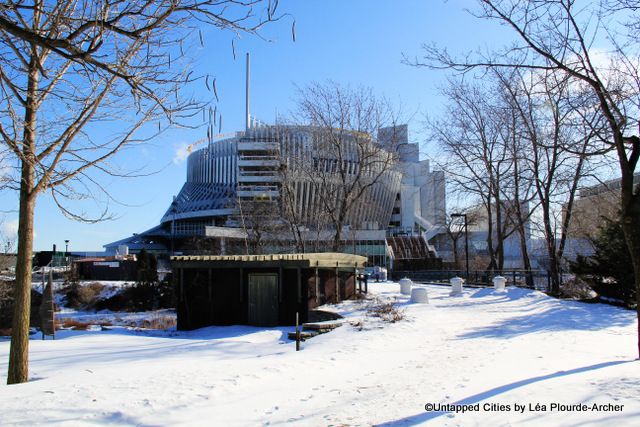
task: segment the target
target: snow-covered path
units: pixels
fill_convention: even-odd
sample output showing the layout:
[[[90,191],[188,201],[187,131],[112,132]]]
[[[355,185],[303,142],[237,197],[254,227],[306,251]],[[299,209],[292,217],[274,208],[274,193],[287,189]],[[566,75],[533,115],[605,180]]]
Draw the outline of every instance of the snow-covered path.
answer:
[[[430,305],[409,304],[396,283],[374,284],[370,287],[382,299],[398,299],[407,319],[390,325],[366,316],[361,303],[350,301],[330,308],[348,315],[351,323],[362,318],[362,328],[347,325],[305,342],[299,353],[285,335],[293,328],[262,329],[242,326],[209,328],[190,332],[137,332],[122,330],[62,333],[56,341],[31,341],[31,371],[33,382],[15,386],[0,385],[0,425],[133,425],[152,426],[175,425],[373,425],[548,425],[636,425],[640,415],[640,361],[635,360],[635,313],[613,307],[554,300],[536,291],[509,288],[506,294],[467,288],[463,297],[449,298],[447,287],[429,286]],[[467,404],[472,412],[425,412],[425,404]],[[5,382],[9,343],[0,340],[0,381]],[[566,405],[587,404],[590,410],[552,411],[551,403]],[[619,410],[606,410],[592,411],[592,404],[624,406]],[[524,405],[524,412],[516,412],[514,404]]]

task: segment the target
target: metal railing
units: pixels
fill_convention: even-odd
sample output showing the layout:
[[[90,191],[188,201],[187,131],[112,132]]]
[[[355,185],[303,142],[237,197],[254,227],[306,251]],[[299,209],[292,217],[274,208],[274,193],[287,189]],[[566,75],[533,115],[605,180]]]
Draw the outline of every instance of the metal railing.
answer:
[[[423,270],[409,271],[395,270],[390,273],[392,280],[398,280],[405,277],[409,278],[415,282],[430,283],[449,283],[449,280],[454,277],[460,277],[465,279],[465,286],[485,287],[493,285],[493,277],[498,276],[504,276],[507,280],[507,285],[529,288],[544,291],[549,291],[551,284],[551,277],[549,272],[545,270],[529,270],[507,269],[500,271],[471,270],[467,279],[465,270]]]

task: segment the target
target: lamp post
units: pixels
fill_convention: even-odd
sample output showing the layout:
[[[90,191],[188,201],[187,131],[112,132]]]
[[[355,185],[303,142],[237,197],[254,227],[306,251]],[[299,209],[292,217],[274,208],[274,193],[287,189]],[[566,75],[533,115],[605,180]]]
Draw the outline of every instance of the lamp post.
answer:
[[[171,225],[170,248],[170,256],[174,256],[175,244],[175,224],[177,207],[176,198],[174,195],[174,198],[170,207],[170,211],[172,215]]]
[[[467,214],[458,213],[454,213],[450,215],[453,218],[457,217],[461,217],[464,218],[465,245],[465,250],[466,272],[466,280],[468,284],[469,278],[469,261],[468,238],[468,231]]]
[[[64,239],[65,245],[65,261],[67,269],[68,269],[69,265],[69,261],[68,248],[70,240],[66,239],[65,241]]]

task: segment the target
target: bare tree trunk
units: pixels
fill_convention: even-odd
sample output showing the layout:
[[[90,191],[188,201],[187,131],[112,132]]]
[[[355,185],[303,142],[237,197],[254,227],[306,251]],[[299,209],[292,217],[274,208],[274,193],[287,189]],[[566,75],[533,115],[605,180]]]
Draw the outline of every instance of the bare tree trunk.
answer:
[[[339,252],[340,250],[340,244],[342,237],[342,228],[344,224],[344,217],[341,213],[338,218],[337,222],[334,223],[336,229],[335,232],[332,245],[332,251],[335,252]]]
[[[461,270],[459,263],[459,259],[457,243],[458,239],[452,239],[453,248],[454,262],[455,268],[459,270],[460,268]]]
[[[502,202],[499,196],[499,189],[496,189],[496,194],[494,197],[495,201],[496,219],[496,238],[497,242],[496,249],[496,255],[497,267],[498,271],[502,272],[504,265],[504,242],[505,238],[504,233],[504,225],[502,207]]]
[[[28,381],[28,357],[31,296],[31,281],[34,211],[36,198],[29,189],[33,181],[33,166],[24,162],[22,175],[24,180],[21,186],[21,190],[18,235],[18,247],[16,267],[16,280],[14,292],[15,303],[12,324],[12,331],[9,362],[7,384],[14,384]]]
[[[640,224],[635,224],[631,221],[627,222],[628,217],[623,217],[623,227],[627,244],[631,255],[634,272],[636,295],[636,308],[638,324],[637,328],[638,330],[638,354],[640,359]],[[636,223],[639,221],[636,218]]]
[[[515,219],[517,222],[516,227],[519,235],[521,255],[522,258],[523,268],[526,272],[526,285],[529,287],[533,287],[533,282],[531,274],[531,264],[527,244],[527,237],[525,227],[525,223],[529,220],[524,218],[522,210],[522,204],[520,190],[521,183],[519,163],[520,161],[520,157],[516,148],[517,144],[516,143],[515,133],[514,131],[513,140],[513,145],[514,149],[513,153],[514,159],[514,195]],[[515,128],[515,119],[514,117],[514,130]]]
[[[15,299],[8,371],[7,384],[22,383],[28,381],[28,360],[31,293],[31,280],[33,245],[34,214],[37,195],[35,188],[35,165],[37,100],[36,100],[39,77],[37,66],[37,51],[35,45],[32,45],[32,54],[29,66],[28,87],[25,112],[23,147],[23,154],[26,161],[22,161],[19,214],[18,241],[16,268],[16,279],[14,293]]]
[[[493,241],[493,227],[494,229],[493,220],[493,215],[491,209],[491,200],[492,199],[488,198],[487,203],[487,239],[487,247],[490,258],[490,262],[487,268],[488,271],[493,271],[497,269],[497,265],[494,248]]]
[[[551,280],[551,286],[550,293],[554,295],[558,295],[560,290],[560,284],[559,261],[557,257],[556,238],[551,223],[551,215],[549,206],[546,202],[542,204],[543,216],[543,221],[546,245],[547,247],[547,252],[549,259],[549,272]]]
[[[623,169],[621,184],[622,212],[621,211],[622,225],[626,242],[631,256],[634,272],[636,295],[636,308],[638,323],[638,354],[640,359],[640,184],[635,185],[635,192],[634,189],[634,177],[635,163],[633,163],[626,171]],[[637,161],[638,155],[631,159]],[[636,151],[640,148],[636,142]]]

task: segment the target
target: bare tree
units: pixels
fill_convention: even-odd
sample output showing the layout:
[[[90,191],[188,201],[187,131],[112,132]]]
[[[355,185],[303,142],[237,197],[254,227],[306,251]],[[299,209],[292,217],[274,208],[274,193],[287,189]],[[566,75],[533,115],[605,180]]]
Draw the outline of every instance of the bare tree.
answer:
[[[487,270],[502,270],[504,263],[504,241],[513,230],[505,214],[504,187],[507,180],[512,175],[513,159],[510,155],[509,147],[504,141],[505,115],[494,90],[456,80],[450,80],[448,86],[442,90],[448,101],[445,112],[440,119],[430,120],[429,127],[433,140],[438,143],[446,158],[441,167],[446,171],[457,191],[473,195],[481,201],[487,220],[487,243],[490,260]]]
[[[395,171],[397,146],[399,142],[399,135],[387,135],[384,141],[376,141],[374,135],[385,126],[395,129],[395,116],[388,103],[375,97],[369,89],[350,89],[329,81],[329,84],[312,84],[299,92],[297,119],[310,126],[308,154],[299,166],[306,175],[306,179],[313,188],[318,200],[318,205],[329,219],[333,229],[332,250],[338,251],[343,237],[343,229],[347,224],[357,228],[359,219],[364,217],[364,208],[370,214],[377,211],[382,216],[382,206],[376,202],[373,195],[382,192],[381,188],[399,180],[399,173]]]
[[[24,382],[28,380],[28,335],[34,218],[37,196],[48,191],[65,215],[80,220],[90,220],[84,214],[72,211],[64,201],[91,197],[104,190],[102,176],[132,176],[115,167],[108,159],[131,145],[149,140],[162,130],[199,110],[201,104],[181,94],[182,86],[195,80],[188,68],[187,48],[191,37],[202,26],[208,25],[236,32],[255,33],[262,24],[273,19],[273,1],[160,0],[143,2],[118,0],[89,1],[65,0],[54,2],[34,0],[28,1],[5,1],[0,4],[0,136],[4,148],[20,166],[10,179],[9,186],[19,193],[20,199],[15,301],[8,375],[8,384]],[[204,83],[211,87],[214,83],[207,79]]]
[[[261,196],[248,200],[237,199],[239,210],[241,217],[240,223],[247,234],[247,254],[261,254],[265,252],[265,247],[269,245],[273,246],[286,244],[286,238],[283,238],[287,227],[285,226],[281,212],[279,200],[265,196]]]
[[[4,222],[0,218],[0,271],[4,271],[10,268],[15,267],[15,252],[16,237],[9,232],[9,234],[3,230],[4,226]]]
[[[297,253],[305,253],[307,248],[306,242],[308,237],[305,231],[309,228],[304,225],[301,213],[296,207],[297,193],[297,187],[304,178],[304,174],[296,168],[291,168],[286,156],[282,161],[279,171],[280,181],[280,195],[282,215],[283,220],[288,224],[294,243]]]
[[[532,73],[528,70],[512,70],[506,74],[494,69],[505,91],[505,95],[514,115],[514,120],[520,130],[520,157],[516,163],[528,176],[535,193],[536,206],[541,210],[542,230],[545,241],[553,294],[559,294],[561,278],[561,262],[563,258],[569,223],[578,186],[588,174],[590,166],[588,161],[590,157],[602,154],[606,147],[596,147],[593,141],[595,123],[599,116],[594,114],[590,104],[577,105],[583,101],[580,91],[572,90],[568,78],[555,72]]]
[[[532,170],[526,167],[527,151],[520,136],[518,114],[510,105],[510,100],[505,90],[500,92],[505,99],[506,117],[503,138],[513,160],[510,177],[502,190],[505,194],[505,199],[511,200],[510,207],[512,211],[510,218],[518,235],[523,269],[530,274],[526,275],[527,285],[533,286],[533,279],[530,273],[532,266],[529,251],[531,216],[534,210],[532,203],[534,198]]]
[[[640,138],[637,134],[640,121],[638,114],[640,106],[640,70],[637,65],[638,49],[638,2],[627,0],[577,2],[573,0],[543,0],[522,2],[515,0],[478,0],[481,8],[477,17],[498,22],[511,29],[516,38],[516,43],[499,52],[478,56],[468,55],[460,59],[452,57],[444,50],[432,45],[425,46],[426,58],[413,64],[437,68],[448,68],[464,72],[480,68],[508,68],[556,71],[565,74],[571,81],[583,86],[591,93],[606,126],[597,130],[597,137],[609,144],[616,154],[621,176],[621,204],[620,209],[624,234],[632,258],[638,302],[637,307],[638,322],[640,326],[640,186],[634,185],[634,174],[640,158]],[[603,61],[598,52],[607,52]],[[640,328],[637,345],[640,355]],[[621,21],[628,25],[621,26]]]

